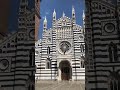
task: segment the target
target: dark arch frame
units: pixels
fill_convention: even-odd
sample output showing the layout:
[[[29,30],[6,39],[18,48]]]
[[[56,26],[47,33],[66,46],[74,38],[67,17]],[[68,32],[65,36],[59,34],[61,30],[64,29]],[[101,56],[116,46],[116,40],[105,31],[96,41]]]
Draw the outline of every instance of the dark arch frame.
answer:
[[[108,47],[109,57],[110,62],[113,62],[118,61],[117,48],[117,46],[112,42],[111,42]]]
[[[119,87],[120,83],[120,77],[119,73],[112,71],[114,72],[111,72],[109,77],[110,81],[109,82],[109,86],[110,90],[116,90],[120,90],[120,85]],[[117,89],[117,88],[118,88],[119,89]]]
[[[59,67],[61,71],[61,80],[70,80],[72,77],[72,69],[69,61],[65,60],[63,62],[62,60],[59,64]]]

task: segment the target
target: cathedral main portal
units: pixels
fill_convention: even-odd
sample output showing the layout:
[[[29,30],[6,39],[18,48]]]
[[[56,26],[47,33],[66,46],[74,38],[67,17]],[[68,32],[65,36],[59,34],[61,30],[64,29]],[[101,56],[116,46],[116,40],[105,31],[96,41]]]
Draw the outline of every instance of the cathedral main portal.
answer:
[[[61,76],[61,80],[67,80],[71,79],[71,67],[69,62],[67,61],[62,61],[60,64]]]

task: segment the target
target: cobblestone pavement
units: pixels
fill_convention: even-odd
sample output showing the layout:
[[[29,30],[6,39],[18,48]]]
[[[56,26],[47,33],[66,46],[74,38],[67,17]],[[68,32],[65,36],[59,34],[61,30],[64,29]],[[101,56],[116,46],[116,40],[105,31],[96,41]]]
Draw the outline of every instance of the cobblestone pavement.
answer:
[[[37,81],[36,84],[36,89],[34,90],[85,90],[85,86],[84,81]]]

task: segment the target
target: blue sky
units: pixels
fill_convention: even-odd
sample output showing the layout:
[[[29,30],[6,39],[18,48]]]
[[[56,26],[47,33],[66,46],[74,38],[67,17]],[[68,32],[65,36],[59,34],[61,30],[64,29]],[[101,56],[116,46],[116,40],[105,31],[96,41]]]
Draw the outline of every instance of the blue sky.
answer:
[[[19,6],[19,0],[11,0],[10,5],[10,10],[9,23],[9,31],[12,32],[13,31],[17,31],[18,23],[18,14],[19,8],[18,10]]]
[[[40,5],[40,10],[41,18],[40,23],[39,34],[39,38],[42,38],[43,22],[45,15],[47,18],[48,24],[48,28],[51,28],[52,24],[52,15],[55,8],[56,12],[56,15],[57,19],[61,17],[64,10],[65,15],[71,18],[72,14],[72,6],[74,6],[76,14],[76,17],[77,21],[76,19],[77,24],[81,25],[82,27],[82,14],[85,7],[84,8],[85,4],[84,6],[84,0],[42,0],[41,4]]]
[[[18,29],[18,16],[19,8],[20,0],[11,0],[10,5],[10,9],[9,22],[9,26],[8,27],[10,32],[15,31],[19,30]],[[33,6],[35,5],[34,2],[35,4],[34,0],[27,0],[29,1],[28,4],[30,9],[35,7]]]

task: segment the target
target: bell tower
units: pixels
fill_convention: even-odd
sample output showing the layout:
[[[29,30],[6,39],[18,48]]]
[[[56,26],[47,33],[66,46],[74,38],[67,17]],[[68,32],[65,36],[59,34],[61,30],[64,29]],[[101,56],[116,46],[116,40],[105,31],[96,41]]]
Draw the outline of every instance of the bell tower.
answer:
[[[6,34],[8,32],[8,28],[9,20],[8,22],[9,16],[10,12],[9,14],[10,8],[10,0],[0,0],[0,12],[1,10],[0,17],[0,31],[1,35],[0,33],[0,39],[1,39],[5,36],[2,34]]]
[[[40,0],[35,0],[35,40],[37,41],[38,40],[38,36],[40,23],[40,18],[41,20],[40,15]]]

